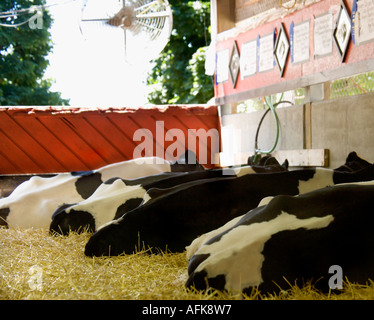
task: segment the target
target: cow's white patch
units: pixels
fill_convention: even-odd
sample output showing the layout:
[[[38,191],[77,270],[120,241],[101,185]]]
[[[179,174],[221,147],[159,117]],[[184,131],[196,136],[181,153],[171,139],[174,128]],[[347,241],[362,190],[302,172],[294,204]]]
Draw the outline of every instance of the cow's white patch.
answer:
[[[75,183],[79,177],[68,174],[60,174],[56,176],[47,178],[35,176],[23,183],[18,187],[7,197],[0,200],[0,208],[9,208],[10,212],[7,218],[7,221],[10,228],[18,227],[22,228],[39,227],[44,228],[49,227],[51,220],[51,215],[57,207],[65,203],[82,201],[83,199],[77,191],[76,193]]]
[[[194,240],[193,241],[190,245],[186,247],[186,257],[188,261],[202,245],[207,241],[215,236],[220,234],[233,227],[236,223],[240,221],[240,219],[245,216],[243,215],[240,216],[235,218],[231,220],[219,228],[211,231],[200,236]],[[262,199],[259,204],[258,207],[266,205],[274,198],[273,196],[269,196]]]
[[[146,203],[147,202],[152,199],[147,192],[146,194],[145,192],[143,199],[142,205]]]
[[[140,162],[139,159],[135,159],[116,163],[111,164],[94,171],[96,172],[100,172],[102,176],[102,181],[105,181],[109,179],[114,177],[118,177],[124,179],[133,179],[160,173],[167,172],[171,172],[171,167],[169,162],[163,159],[155,157],[143,157]]]
[[[262,264],[265,258],[262,254],[265,244],[273,235],[281,231],[288,230],[293,230],[301,228],[310,229],[326,228],[334,219],[332,215],[328,215],[323,217],[314,217],[307,219],[299,219],[295,216],[282,211],[282,213],[273,220],[264,222],[238,226],[221,237],[220,241],[207,245],[203,245],[195,254],[207,254],[211,255],[198,266],[194,272],[197,272],[205,270],[210,278],[225,274],[226,280],[225,290],[241,291],[245,288],[252,286],[259,286],[263,281],[261,271]]]
[[[263,198],[258,205],[258,207],[264,206],[268,204],[274,197],[275,196],[268,196],[264,198]]]
[[[230,169],[233,170],[234,174],[238,177],[245,176],[243,175],[250,174],[254,174],[256,173],[254,169],[250,166],[246,166],[242,167],[238,167]]]
[[[309,192],[322,188],[334,185],[333,176],[333,170],[321,168],[316,168],[316,170],[314,176],[310,179],[306,181],[300,180],[299,179],[299,184],[298,188],[299,190],[299,194],[303,194]]]
[[[200,236],[194,240],[192,242],[189,246],[186,247],[186,257],[188,261],[202,245],[207,241],[215,236],[220,234],[233,227],[244,215],[242,215],[231,220],[219,228],[211,231]]]
[[[95,227],[97,228],[106,223],[114,219],[117,210],[120,205],[124,204],[127,200],[135,198],[143,198],[145,191],[140,185],[128,186],[120,179],[116,179],[112,184],[101,184],[90,197],[73,206],[65,210],[69,214],[71,210],[80,211],[85,211],[91,213],[95,220]]]

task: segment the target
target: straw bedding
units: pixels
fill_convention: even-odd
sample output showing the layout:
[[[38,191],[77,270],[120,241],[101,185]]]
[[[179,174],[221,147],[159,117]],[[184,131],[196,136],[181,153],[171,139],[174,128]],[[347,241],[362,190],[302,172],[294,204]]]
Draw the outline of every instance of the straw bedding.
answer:
[[[276,295],[263,295],[255,289],[251,296],[243,296],[239,294],[216,292],[218,291],[199,292],[193,289],[187,290],[184,286],[187,276],[187,268],[188,264],[185,253],[176,254],[161,252],[150,254],[144,250],[132,255],[124,255],[116,257],[89,258],[84,255],[84,247],[91,234],[86,233],[80,234],[73,234],[67,237],[57,237],[49,235],[48,230],[42,229],[33,229],[21,230],[0,228],[0,299],[113,299],[139,299],[143,300],[152,299],[162,300],[203,299],[284,299],[374,299],[374,283],[369,281],[367,285],[356,285],[348,282],[344,282],[344,291],[340,294],[332,294],[325,295],[313,289],[311,285],[300,288],[295,286],[287,288]]]

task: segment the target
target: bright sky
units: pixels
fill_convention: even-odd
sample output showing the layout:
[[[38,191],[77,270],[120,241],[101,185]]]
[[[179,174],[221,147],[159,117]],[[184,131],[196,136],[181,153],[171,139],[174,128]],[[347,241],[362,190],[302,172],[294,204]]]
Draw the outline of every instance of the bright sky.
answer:
[[[46,78],[53,78],[55,82],[52,87],[53,91],[61,92],[63,98],[69,98],[71,106],[85,107],[143,106],[146,102],[146,87],[144,83],[146,78],[146,72],[150,70],[150,63],[136,62],[131,65],[125,61],[123,39],[115,31],[111,39],[108,33],[101,37],[99,28],[94,37],[90,36],[86,39],[80,31],[79,24],[81,16],[82,0],[78,0],[68,3],[64,0],[47,0],[47,4],[63,3],[61,5],[53,6],[48,9],[54,20],[51,32],[54,45],[53,51],[49,56],[50,65],[46,73]]]

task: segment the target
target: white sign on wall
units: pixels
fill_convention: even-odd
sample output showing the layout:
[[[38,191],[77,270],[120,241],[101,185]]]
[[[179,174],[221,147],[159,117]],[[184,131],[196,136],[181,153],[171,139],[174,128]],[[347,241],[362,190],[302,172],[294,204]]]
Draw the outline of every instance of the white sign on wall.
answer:
[[[263,72],[271,70],[274,68],[274,35],[272,32],[271,34],[261,37],[259,37],[258,42],[259,46],[258,53],[259,51],[258,64],[258,70],[259,72]]]
[[[226,50],[219,51],[217,52],[216,59],[216,81],[217,83],[221,83],[229,80],[229,70],[228,65],[229,67],[229,49],[224,49]]]
[[[333,46],[333,13],[328,13],[314,18],[314,54],[316,58],[332,54]]]
[[[374,40],[374,0],[357,0],[357,11],[355,15],[356,20],[354,24],[355,26],[354,31],[355,29],[355,42],[357,45],[365,43]]]
[[[300,23],[293,26],[291,36],[291,59],[292,63],[301,63],[307,61],[309,61],[310,57],[310,24],[309,20],[304,22]]]
[[[241,51],[240,62],[240,66],[241,78],[244,79],[244,78],[255,74],[256,73],[257,65],[257,44],[256,40],[254,40],[242,44]]]

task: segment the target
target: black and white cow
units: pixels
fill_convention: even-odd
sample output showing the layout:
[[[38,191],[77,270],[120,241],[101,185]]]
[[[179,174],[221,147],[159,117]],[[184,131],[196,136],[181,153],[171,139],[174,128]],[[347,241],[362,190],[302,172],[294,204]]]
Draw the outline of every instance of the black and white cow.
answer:
[[[43,227],[48,228],[51,222],[51,217],[54,211],[60,206],[66,203],[76,203],[84,200],[91,196],[102,183],[113,177],[117,177],[125,179],[131,179],[168,172],[177,172],[193,170],[205,170],[196,162],[189,164],[183,161],[171,162],[155,157],[148,157],[138,159],[114,163],[92,171],[61,173],[51,177],[44,177],[34,176],[29,179],[18,186],[8,197],[0,199],[0,226],[27,228],[32,227]]]
[[[240,177],[224,178],[213,178],[191,186],[181,186],[173,191],[151,200],[101,228],[93,234],[86,245],[85,254],[89,256],[116,255],[123,253],[132,253],[136,245],[143,242],[145,246],[156,247],[163,249],[167,248],[174,252],[180,252],[198,236],[217,228],[234,218],[243,214],[256,207],[263,198],[280,194],[291,195],[303,194],[311,191],[340,183],[374,180],[374,165],[359,171],[350,173],[318,168],[280,172],[268,174],[248,174]]]
[[[53,213],[50,228],[51,233],[60,233],[65,235],[72,231],[78,232],[83,230],[94,231],[104,224],[120,217],[127,212],[145,203],[149,200],[161,195],[165,188],[165,193],[169,191],[169,188],[193,181],[212,178],[225,177],[222,170],[210,170],[168,174],[164,173],[143,178],[131,179],[112,178],[102,183],[90,197],[76,204],[65,204],[60,207]],[[150,180],[151,177],[156,177],[159,179]]]
[[[374,216],[373,212],[374,180],[366,183],[345,184],[324,188],[301,195],[295,196],[280,195],[273,198],[268,204],[254,209],[228,223],[224,226],[206,236],[196,239],[187,250],[193,250],[189,254],[189,261],[187,287],[195,286],[196,290],[211,287],[221,290],[249,293],[253,287],[258,287],[263,292],[271,292],[289,288],[289,284],[302,286],[307,280],[315,284],[317,289],[324,291],[335,289],[336,279],[330,280],[334,273],[329,267],[338,266],[342,272],[341,281],[347,278],[352,282],[365,283],[370,279],[374,279]]]
[[[50,229],[51,233],[56,233],[67,234],[71,231],[79,231],[83,230],[94,231],[104,224],[120,217],[127,212],[152,199],[168,192],[175,192],[176,188],[168,189],[193,181],[222,177],[230,177],[262,172],[275,172],[288,170],[286,166],[280,165],[273,157],[268,166],[266,163],[254,166],[244,166],[221,169],[216,169],[175,174],[164,174],[157,179],[149,180],[150,177],[128,180],[117,178],[113,178],[106,181],[88,198],[76,204],[64,205],[59,208],[53,213]]]

